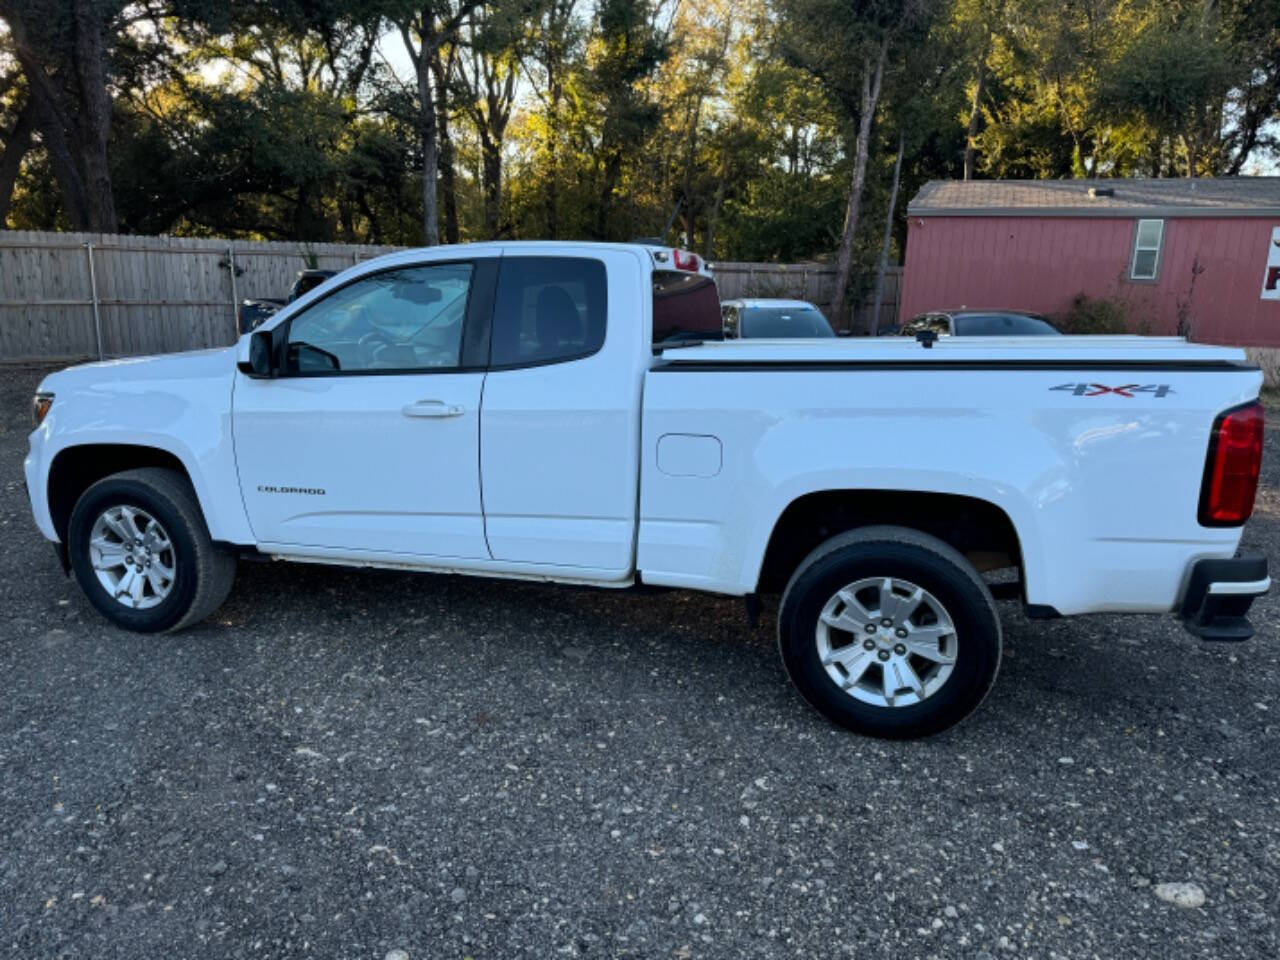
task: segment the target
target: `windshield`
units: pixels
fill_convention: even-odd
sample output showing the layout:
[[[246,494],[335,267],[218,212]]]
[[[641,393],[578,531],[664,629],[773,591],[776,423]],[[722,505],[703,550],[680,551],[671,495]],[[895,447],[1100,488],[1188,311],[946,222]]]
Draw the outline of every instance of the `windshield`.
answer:
[[[785,306],[747,306],[742,309],[740,323],[741,336],[756,338],[830,338],[836,336],[825,317],[817,308],[810,305],[789,305]]]

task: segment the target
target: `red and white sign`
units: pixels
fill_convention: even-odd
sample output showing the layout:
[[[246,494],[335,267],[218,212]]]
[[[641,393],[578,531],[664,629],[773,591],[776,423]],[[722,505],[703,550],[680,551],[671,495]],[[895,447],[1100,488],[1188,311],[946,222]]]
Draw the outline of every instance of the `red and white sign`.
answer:
[[[1268,250],[1267,264],[1265,270],[1261,298],[1265,300],[1280,300],[1280,227],[1274,227],[1272,233]]]

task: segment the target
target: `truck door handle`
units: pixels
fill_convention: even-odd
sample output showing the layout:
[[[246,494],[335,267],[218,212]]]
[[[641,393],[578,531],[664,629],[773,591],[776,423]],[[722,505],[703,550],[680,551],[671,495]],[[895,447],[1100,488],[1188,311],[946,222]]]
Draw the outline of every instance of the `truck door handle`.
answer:
[[[441,418],[455,417],[463,414],[465,410],[464,406],[456,404],[448,404],[439,400],[422,400],[402,406],[402,413],[407,417]]]

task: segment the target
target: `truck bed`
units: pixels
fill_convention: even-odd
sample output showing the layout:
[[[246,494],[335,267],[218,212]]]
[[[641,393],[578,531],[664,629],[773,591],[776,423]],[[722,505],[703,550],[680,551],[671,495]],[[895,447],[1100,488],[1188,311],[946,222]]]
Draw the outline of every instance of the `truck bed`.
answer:
[[[643,460],[638,566],[644,581],[748,594],[756,587],[773,526],[791,504],[817,491],[914,491],[972,498],[999,507],[1017,531],[1026,602],[1063,614],[1103,611],[1159,612],[1174,609],[1185,588],[1185,572],[1196,559],[1233,556],[1241,530],[1201,526],[1196,519],[1210,432],[1218,413],[1256,398],[1262,377],[1237,348],[1191,345],[1179,338],[1046,337],[1042,338],[944,338],[929,348],[906,337],[828,341],[737,341],[666,350],[648,373],[644,392],[643,449],[659,451]],[[675,453],[700,450],[703,463],[717,456],[717,470],[666,466],[664,447]]]
[[[909,364],[916,366],[939,364],[1025,365],[1034,363],[1047,369],[1055,365],[1074,368],[1140,369],[1155,365],[1239,367],[1245,364],[1245,353],[1239,348],[1188,343],[1184,338],[1176,337],[1106,336],[1018,337],[941,337],[929,348],[908,337],[849,338],[818,340],[773,340],[757,339],[710,342],[664,350],[658,365],[742,365]]]

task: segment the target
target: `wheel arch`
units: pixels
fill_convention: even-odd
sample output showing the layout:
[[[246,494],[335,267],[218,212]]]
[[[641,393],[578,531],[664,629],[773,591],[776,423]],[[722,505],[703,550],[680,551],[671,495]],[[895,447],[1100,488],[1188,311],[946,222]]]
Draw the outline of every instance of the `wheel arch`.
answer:
[[[96,482],[114,474],[141,467],[154,467],[172,470],[182,475],[195,488],[192,471],[178,455],[161,447],[124,443],[90,443],[70,445],[60,450],[51,461],[47,478],[47,504],[65,566],[68,562],[65,557],[69,521],[76,503],[86,490]],[[197,492],[196,501],[203,514],[203,507]]]
[[[979,571],[1015,566],[1025,590],[1028,567],[1026,552],[1029,547],[1010,514],[1003,506],[982,497],[945,492],[881,489],[832,489],[807,492],[791,499],[773,521],[754,576],[755,592],[780,592],[795,569],[812,550],[834,536],[865,526],[896,525],[925,532],[954,547]]]

